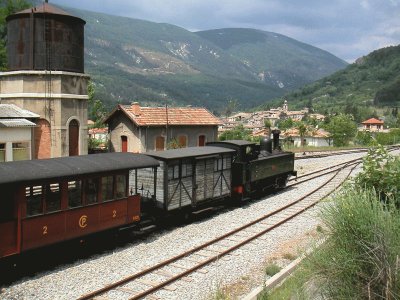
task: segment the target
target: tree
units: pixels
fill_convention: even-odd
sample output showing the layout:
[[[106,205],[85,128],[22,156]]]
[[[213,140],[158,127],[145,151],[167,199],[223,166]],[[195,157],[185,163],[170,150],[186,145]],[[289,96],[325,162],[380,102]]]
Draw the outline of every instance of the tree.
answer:
[[[268,136],[270,136],[271,132],[272,123],[271,122],[269,119],[265,119],[264,122],[264,126],[268,131]]]
[[[7,37],[7,33],[6,18],[9,15],[24,9],[30,7],[30,4],[24,0],[0,0],[0,70],[4,71],[7,70],[6,42]]]
[[[283,131],[288,129],[294,127],[295,125],[294,121],[290,118],[286,118],[288,119],[279,120],[277,124],[277,127],[281,130]]]
[[[167,144],[167,149],[173,149],[184,148],[184,146],[180,144],[178,140],[176,138],[172,138]]]
[[[95,92],[94,84],[91,80],[88,85],[88,98],[89,96],[88,104],[88,108],[89,118],[91,118],[94,122],[94,123],[93,127],[98,128],[104,127],[105,126],[103,122],[104,119],[106,115],[106,109],[102,101],[94,98]]]
[[[301,141],[301,145],[303,148],[304,144],[304,136],[307,134],[308,130],[308,129],[305,123],[300,121],[297,126],[299,133]]]
[[[224,132],[219,136],[219,140],[223,141],[224,140],[246,140],[250,141],[251,139],[251,132],[249,129],[245,129],[243,125],[241,124],[232,129],[233,130],[228,130]]]
[[[306,106],[309,110],[310,113],[314,112],[313,103],[312,105],[312,100],[310,97],[307,102]]]
[[[350,115],[340,114],[335,116],[331,117],[330,122],[325,126],[328,132],[330,132],[330,136],[333,140],[333,145],[337,147],[344,146],[348,145],[350,141],[354,138],[357,132],[357,126]]]
[[[398,108],[396,107],[397,108],[393,108],[392,111],[392,115],[393,117],[397,117],[398,115]]]

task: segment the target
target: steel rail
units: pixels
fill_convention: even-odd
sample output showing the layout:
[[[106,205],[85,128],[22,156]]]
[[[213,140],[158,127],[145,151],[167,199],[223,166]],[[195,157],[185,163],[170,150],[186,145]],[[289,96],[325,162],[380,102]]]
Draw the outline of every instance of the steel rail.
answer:
[[[332,156],[349,154],[367,152],[367,151],[372,148],[356,148],[355,150],[351,151],[352,150],[344,151],[339,151],[331,153],[325,153],[308,155],[300,156],[295,157],[295,160],[309,159],[312,158],[320,158]],[[393,151],[400,148],[400,146],[398,145],[391,145],[391,146],[384,147],[389,151]],[[314,151],[317,152],[328,152],[333,150],[325,150],[323,151]],[[313,153],[311,152],[313,151],[308,151],[309,152]]]

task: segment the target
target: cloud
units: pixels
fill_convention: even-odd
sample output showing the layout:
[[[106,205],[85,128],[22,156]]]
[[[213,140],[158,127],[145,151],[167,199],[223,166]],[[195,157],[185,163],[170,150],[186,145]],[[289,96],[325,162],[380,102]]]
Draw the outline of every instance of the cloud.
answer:
[[[112,0],[102,0],[100,5],[98,0],[53,0],[52,3],[83,9],[158,22],[169,23],[185,28],[192,31],[231,27],[237,27],[254,28],[279,33],[328,51],[346,60],[351,61],[376,49],[386,46],[400,43],[400,0],[334,0],[330,1],[310,0],[267,0],[176,0],[172,1],[158,0]]]

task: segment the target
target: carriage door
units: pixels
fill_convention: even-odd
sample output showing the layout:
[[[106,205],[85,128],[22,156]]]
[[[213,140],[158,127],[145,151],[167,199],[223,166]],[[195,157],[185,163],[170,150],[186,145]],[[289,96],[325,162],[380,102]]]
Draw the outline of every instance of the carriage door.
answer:
[[[16,253],[18,252],[17,241],[19,235],[18,230],[17,196],[15,198],[16,190],[11,186],[2,185],[4,186],[0,186],[1,199],[0,204],[0,257],[1,257]]]
[[[196,193],[196,201],[200,201],[206,199],[213,198],[214,182],[214,162],[215,158],[210,158],[206,159],[202,159],[197,161],[196,166],[196,188],[197,186]]]

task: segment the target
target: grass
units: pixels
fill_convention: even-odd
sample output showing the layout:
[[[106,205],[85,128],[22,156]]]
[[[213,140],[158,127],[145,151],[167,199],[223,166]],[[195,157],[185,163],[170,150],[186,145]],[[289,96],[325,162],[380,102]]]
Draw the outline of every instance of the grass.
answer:
[[[258,299],[268,300],[283,299],[312,299],[317,296],[322,299],[383,299],[390,300],[400,299],[400,212],[395,206],[382,203],[374,190],[366,189],[360,189],[353,185],[348,185],[334,201],[334,205],[323,208],[322,216],[325,230],[322,234],[326,237],[326,241],[304,260],[296,271],[280,286],[272,291],[264,290]]]
[[[316,250],[308,261],[308,266],[314,273],[322,294],[328,298],[339,299],[398,299],[400,295],[400,267],[399,263],[400,243],[400,213],[396,208],[384,205],[374,191],[368,190],[361,190],[353,186],[348,186],[335,201],[335,205],[326,207],[323,212],[323,217],[328,233],[328,239],[321,247]]]
[[[284,283],[271,291],[264,289],[261,294],[257,298],[257,300],[272,300],[295,299],[299,300],[304,299],[312,299],[308,295],[308,291],[302,288],[307,285],[307,281],[310,276],[309,271],[301,267],[299,267],[294,274],[287,278]]]
[[[265,270],[265,274],[269,276],[273,276],[278,273],[281,269],[278,265],[274,264],[270,264],[266,266]]]
[[[282,257],[285,259],[292,261],[296,259],[296,255],[295,255],[291,253],[285,253]]]

